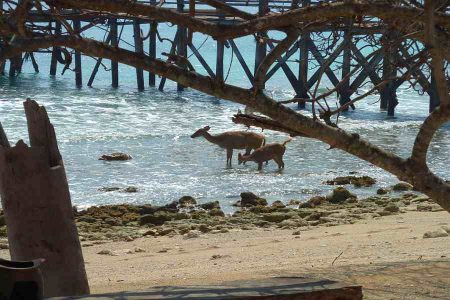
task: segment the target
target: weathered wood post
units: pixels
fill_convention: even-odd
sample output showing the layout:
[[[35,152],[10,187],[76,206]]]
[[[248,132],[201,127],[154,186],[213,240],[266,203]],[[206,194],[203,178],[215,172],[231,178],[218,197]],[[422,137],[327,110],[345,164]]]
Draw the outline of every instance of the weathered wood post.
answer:
[[[115,18],[111,18],[109,22],[110,22],[110,30],[111,42],[111,46],[116,47],[118,47],[118,32],[117,19]],[[119,83],[118,68],[118,62],[113,60],[111,60],[111,73],[112,79],[111,77],[112,83],[112,87],[114,88],[118,88]]]
[[[134,19],[133,22],[134,41],[135,47],[135,52],[139,54],[143,54],[144,52],[143,45],[143,41],[141,35],[140,23],[139,20]],[[139,91],[143,91],[144,89],[144,73],[142,68],[136,68],[136,72],[137,86]]]
[[[179,26],[178,25],[179,37],[177,44],[177,53],[179,56],[186,57],[187,55],[187,30],[185,27]],[[181,13],[185,12],[184,11],[184,0],[177,0],[177,11]],[[177,89],[178,91],[182,91],[186,88],[184,86],[178,83],[177,84]]]
[[[82,75],[81,56],[81,52],[77,50],[75,52],[75,78],[76,86],[78,87],[82,87]],[[79,33],[81,29],[81,22],[79,19],[75,19],[73,22],[73,28],[75,32]]]
[[[300,35],[299,48],[299,62],[300,60],[299,67],[299,75],[298,75],[300,86],[300,93],[295,97],[305,99],[309,98],[308,91],[308,62],[309,56],[308,45],[308,41],[310,34],[308,33],[304,33]],[[305,102],[301,101],[298,104],[298,109],[305,109]],[[310,0],[302,0],[302,6],[305,7],[310,4]]]
[[[56,75],[58,60],[58,55],[60,55],[60,48],[58,47],[53,47],[52,51],[50,69],[50,74],[51,76],[55,76]],[[61,34],[61,28],[62,30],[61,23],[57,21],[55,23],[55,35],[57,35]],[[50,26],[52,26],[52,23],[50,23]]]
[[[341,79],[343,80],[345,78],[350,74],[351,64],[351,49],[350,47],[352,42],[351,27],[352,22],[351,19],[348,25],[349,27],[344,33],[344,41],[345,45],[343,51],[342,75]],[[348,78],[343,82],[342,86],[339,91],[340,97],[339,101],[341,106],[351,101],[350,96],[351,96],[350,85],[350,79]]]
[[[395,86],[393,81],[397,73],[396,62],[397,47],[393,46],[392,43],[395,39],[395,34],[392,34],[392,32],[389,32],[383,36],[382,40],[384,45],[383,54],[383,81],[387,80],[389,81],[383,88],[380,94],[380,110],[387,110],[388,116],[394,116],[395,108],[398,104]]]
[[[224,43],[218,40],[216,46],[217,44],[216,63],[216,79],[220,81],[224,81]],[[225,15],[216,9],[219,19],[219,23],[225,19]],[[226,2],[225,0],[221,0],[222,2]]]
[[[149,47],[149,56],[152,60],[156,58],[156,32],[158,24],[157,22],[151,22],[150,25]],[[149,86],[155,87],[156,83],[156,77],[154,73],[150,72],[149,73]],[[156,0],[150,0],[150,4],[152,5],[156,5]]]
[[[14,147],[10,147],[3,130],[0,128],[0,193],[8,234],[11,259],[23,261],[43,257],[46,261],[42,267],[44,282],[44,297],[78,295],[90,293],[81,248],[75,223],[68,185],[62,158],[59,152],[54,129],[48,118],[45,108],[28,99],[24,104],[31,147],[27,146],[21,139]]]
[[[256,35],[256,42],[255,59],[254,74],[255,76],[257,71],[259,67],[259,66],[265,57],[267,52],[267,46],[266,41],[262,38],[266,36],[265,32],[258,32]],[[259,0],[258,13],[259,16],[264,16],[268,11],[268,0]],[[265,86],[265,82],[264,85],[262,88],[266,87]]]

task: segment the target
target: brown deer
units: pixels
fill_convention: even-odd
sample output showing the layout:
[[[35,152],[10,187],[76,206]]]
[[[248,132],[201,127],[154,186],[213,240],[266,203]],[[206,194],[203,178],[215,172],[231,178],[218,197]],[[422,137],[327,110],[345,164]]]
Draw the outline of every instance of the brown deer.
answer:
[[[261,147],[265,145],[265,139],[264,135],[252,132],[244,131],[233,131],[225,132],[216,135],[212,135],[209,133],[210,127],[206,125],[206,127],[199,129],[195,133],[191,135],[191,138],[196,138],[202,136],[208,141],[217,145],[222,148],[227,149],[227,166],[229,165],[231,168],[231,161],[233,153],[233,149],[246,149],[245,155],[249,155],[252,149],[256,149]]]
[[[258,165],[258,170],[262,170],[263,162],[267,162],[272,159],[278,164],[279,169],[284,168],[283,156],[285,152],[286,148],[286,144],[292,140],[292,138],[290,138],[281,144],[278,143],[268,144],[257,149],[250,154],[246,154],[242,155],[241,153],[238,154],[238,158],[239,164],[244,163],[247,161],[255,161]]]

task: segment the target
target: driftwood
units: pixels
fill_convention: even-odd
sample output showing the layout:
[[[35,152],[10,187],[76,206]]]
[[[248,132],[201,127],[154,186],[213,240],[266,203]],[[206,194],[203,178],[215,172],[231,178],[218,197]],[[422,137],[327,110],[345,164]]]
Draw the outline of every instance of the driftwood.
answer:
[[[74,220],[72,206],[64,166],[57,145],[54,129],[48,118],[45,108],[40,106],[34,101],[28,99],[24,104],[28,125],[31,148],[21,140],[13,147],[0,146],[0,193],[7,227],[11,258],[20,261],[42,258],[46,260],[42,267],[44,282],[44,297],[88,294],[89,290],[80,243]]]
[[[232,121],[236,124],[240,124],[248,126],[248,127],[252,126],[275,131],[283,132],[288,134],[293,137],[300,136],[305,137],[309,136],[298,131],[293,130],[285,126],[279,122],[266,117],[254,115],[242,114],[238,113],[233,116]]]

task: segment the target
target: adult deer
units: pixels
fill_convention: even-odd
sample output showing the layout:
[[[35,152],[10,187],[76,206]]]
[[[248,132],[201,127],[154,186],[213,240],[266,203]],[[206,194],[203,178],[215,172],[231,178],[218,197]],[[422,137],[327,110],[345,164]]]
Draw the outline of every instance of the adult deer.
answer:
[[[278,164],[279,169],[284,168],[283,156],[285,152],[286,148],[286,144],[292,140],[292,138],[290,138],[281,144],[278,143],[268,144],[257,149],[251,154],[246,154],[242,155],[241,153],[238,154],[238,158],[239,164],[244,163],[247,161],[255,161],[258,165],[258,170],[262,170],[263,162],[267,162],[272,159]]]
[[[196,138],[202,136],[208,141],[217,145],[222,148],[227,149],[227,166],[231,166],[231,162],[233,153],[233,149],[246,149],[246,155],[249,155],[252,149],[256,149],[260,147],[265,145],[265,136],[257,133],[245,131],[230,131],[215,135],[211,135],[208,131],[210,130],[210,126],[206,126],[198,130],[193,134],[192,133],[191,138]]]

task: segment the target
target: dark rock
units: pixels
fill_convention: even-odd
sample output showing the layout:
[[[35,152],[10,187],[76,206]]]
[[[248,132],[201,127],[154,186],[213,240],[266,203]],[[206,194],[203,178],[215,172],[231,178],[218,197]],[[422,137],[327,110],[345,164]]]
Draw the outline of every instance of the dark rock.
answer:
[[[132,159],[133,158],[129,155],[124,153],[117,152],[115,153],[108,154],[102,155],[99,159],[99,160],[114,161],[124,161]]]
[[[241,207],[241,202],[239,199],[238,201],[232,204],[232,206],[237,207]]]
[[[153,214],[144,215],[140,217],[140,225],[152,224],[155,225],[161,225],[165,223],[167,221],[176,220],[187,219],[188,217],[189,216],[183,213],[175,213],[164,211],[158,211]]]
[[[122,190],[120,191],[122,192],[130,193],[134,193],[138,192],[138,188],[133,186],[130,186]]]
[[[433,210],[433,206],[428,204],[418,204],[417,207],[417,211],[427,211],[431,212]]]
[[[122,223],[120,219],[116,218],[113,218],[111,217],[104,220],[105,223],[110,225],[113,226],[118,226],[122,225]]]
[[[149,230],[144,233],[143,232],[143,236],[157,236],[158,234],[158,232],[156,230],[152,229]]]
[[[362,177],[354,176],[346,176],[342,177],[337,177],[334,179],[327,181],[326,180],[326,184],[331,185],[341,185],[352,184],[357,187],[369,187],[376,183],[376,181],[374,178],[367,176],[360,176]]]
[[[212,229],[206,224],[200,224],[198,228],[199,231],[203,233],[206,233],[211,231]]]
[[[119,187],[101,187],[103,188],[99,188],[98,191],[103,192],[109,192],[121,190],[120,189]]]
[[[180,207],[183,208],[194,207],[197,203],[197,202],[193,197],[189,196],[182,196],[178,201]]]
[[[187,239],[196,238],[200,237],[200,236],[199,232],[193,231],[191,231],[189,232],[185,235],[186,240]]]
[[[174,201],[166,205],[159,209],[159,210],[163,210],[163,209],[167,210],[178,211],[177,206],[178,208],[178,201]]]
[[[209,218],[209,215],[207,211],[197,210],[199,211],[194,211],[190,213],[191,218],[197,220],[205,219]]]
[[[327,201],[331,203],[336,204],[342,203],[350,198],[357,198],[356,195],[353,194],[345,188],[343,187],[337,187],[339,188],[335,188],[331,194],[326,197]]]
[[[408,191],[413,189],[413,186],[410,184],[406,182],[400,182],[396,184],[391,188],[395,191]]]
[[[266,199],[257,197],[256,195],[250,192],[244,192],[240,194],[241,198],[241,203],[240,203],[242,207],[261,206],[267,206],[267,201]]]
[[[180,224],[177,228],[179,233],[183,235],[184,234],[188,233],[191,229],[190,226],[183,224],[181,226]]]
[[[249,211],[255,214],[261,214],[270,213],[278,210],[277,208],[265,206],[254,206],[249,208]]]
[[[148,204],[144,205],[138,206],[138,213],[141,215],[151,214],[155,213],[158,209],[158,207],[150,205],[151,204]]]
[[[205,203],[199,205],[200,208],[207,210],[219,209],[221,208],[220,205],[219,201],[214,201]]]
[[[162,228],[162,229],[158,231],[158,235],[161,236],[165,236],[170,234],[174,232],[175,230],[172,228]]]
[[[271,206],[274,208],[285,208],[286,206],[282,201],[278,200],[276,201],[274,201]]]
[[[384,209],[385,211],[392,212],[392,213],[399,212],[399,207],[394,203],[390,203],[388,204],[384,207]]]
[[[384,188],[380,188],[375,192],[379,195],[383,195],[388,193],[389,191],[389,190]]]
[[[91,223],[96,223],[97,221],[97,219],[93,217],[89,216],[83,216],[79,218],[78,221],[82,222]]]
[[[291,218],[291,215],[284,213],[280,213],[276,212],[274,213],[264,214],[262,217],[265,221],[273,223],[278,223],[288,219]]]
[[[288,205],[291,206],[299,205],[301,202],[302,201],[298,200],[291,199],[290,201],[289,199]]]
[[[315,196],[311,198],[306,202],[300,204],[299,208],[313,208],[322,204],[326,201],[326,198],[322,196]]]
[[[423,238],[435,238],[444,237],[448,237],[449,235],[445,230],[441,229],[434,231],[429,231],[425,233],[424,232]]]
[[[225,215],[223,211],[219,208],[213,208],[215,209],[211,209],[208,213],[210,216],[217,217],[225,217]]]

